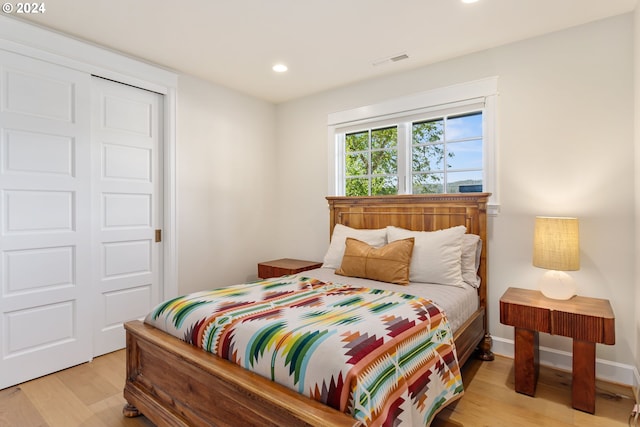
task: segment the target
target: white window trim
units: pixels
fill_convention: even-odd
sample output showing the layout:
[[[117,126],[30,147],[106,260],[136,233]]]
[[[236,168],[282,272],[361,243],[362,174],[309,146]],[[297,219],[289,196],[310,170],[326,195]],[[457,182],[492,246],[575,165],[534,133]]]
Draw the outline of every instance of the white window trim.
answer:
[[[329,114],[328,119],[329,178],[328,189],[329,194],[336,195],[343,195],[344,190],[341,185],[343,178],[338,175],[344,168],[344,143],[341,144],[336,135],[344,132],[345,128],[401,117],[462,106],[480,102],[484,102],[483,127],[483,155],[484,191],[491,193],[487,209],[489,215],[496,215],[499,211],[497,147],[498,141],[496,129],[497,117],[497,89],[498,77],[492,77],[474,81],[450,86],[352,109]],[[401,183],[399,191],[403,193],[406,186]]]

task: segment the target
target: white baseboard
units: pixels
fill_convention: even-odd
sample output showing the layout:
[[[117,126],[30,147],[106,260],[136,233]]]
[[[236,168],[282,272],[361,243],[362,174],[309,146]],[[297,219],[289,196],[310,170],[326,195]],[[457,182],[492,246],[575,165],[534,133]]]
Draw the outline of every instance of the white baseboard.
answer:
[[[596,359],[596,378],[610,382],[628,385],[637,389],[640,387],[640,375],[637,368],[631,365],[600,359]],[[561,370],[568,371],[572,371],[572,353],[541,346],[539,349],[540,364],[546,366]],[[493,346],[492,350],[496,354],[512,358],[514,357],[514,341],[512,340],[493,336]]]

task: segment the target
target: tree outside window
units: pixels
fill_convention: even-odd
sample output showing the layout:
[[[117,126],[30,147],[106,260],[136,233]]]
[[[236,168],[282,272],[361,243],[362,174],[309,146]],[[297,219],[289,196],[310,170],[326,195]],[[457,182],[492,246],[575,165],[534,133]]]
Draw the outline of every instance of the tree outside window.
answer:
[[[483,157],[482,143],[483,139],[482,130],[482,112],[477,112],[469,114],[454,116],[447,116],[433,120],[412,123],[412,194],[433,193],[455,193],[469,191],[477,192],[482,191],[482,173]]]
[[[392,126],[368,129],[345,134],[345,196],[357,196],[399,194],[399,181],[409,174],[407,192],[415,194],[428,193],[443,193],[476,192],[482,191],[483,179],[483,157],[482,111],[452,116],[445,116],[427,120],[408,122],[405,127],[411,130],[399,138],[398,130],[404,123]],[[399,164],[399,157],[406,157],[410,159],[410,165]],[[401,156],[403,149],[407,156]]]
[[[345,135],[345,195],[350,196],[383,195],[398,193],[398,133],[397,126],[378,129],[372,129],[351,133]]]

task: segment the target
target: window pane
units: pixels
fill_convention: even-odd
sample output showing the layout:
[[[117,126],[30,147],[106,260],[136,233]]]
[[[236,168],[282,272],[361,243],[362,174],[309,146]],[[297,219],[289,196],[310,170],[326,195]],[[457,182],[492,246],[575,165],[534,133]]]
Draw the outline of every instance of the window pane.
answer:
[[[371,149],[382,149],[395,148],[397,145],[397,127],[393,127],[373,130],[371,132]]]
[[[368,153],[359,153],[357,154],[347,154],[345,159],[346,167],[346,176],[353,176],[368,175]]]
[[[426,174],[414,174],[412,178],[412,182],[413,194],[436,193],[443,193],[444,184],[444,174],[440,173],[430,173]]]
[[[345,135],[345,149],[347,152],[368,150],[368,143],[369,135],[368,131],[364,131]]]
[[[447,144],[448,154],[447,162],[448,168],[459,169],[482,169],[482,140],[480,139],[468,141],[451,143]]]
[[[393,150],[386,150],[382,151],[372,151],[371,156],[372,174],[393,174],[397,173],[397,151]]]
[[[480,112],[468,115],[449,118],[446,125],[446,136],[447,140],[480,137],[482,136],[482,113]]]
[[[389,177],[376,177],[372,178],[372,182],[371,195],[380,195],[397,194],[398,190],[398,180],[396,176],[391,176]]]
[[[398,125],[345,134],[345,195],[357,196],[387,194],[397,194],[400,180],[404,178],[404,165],[398,165],[399,158],[404,158],[407,149],[411,149],[411,172],[412,193],[450,193],[483,191],[483,128],[482,111],[456,116],[449,116],[417,122],[407,122],[411,127],[412,131],[407,140],[398,141]]]
[[[416,172],[435,170],[444,170],[444,144],[436,144],[434,145],[428,145],[414,146],[412,150],[412,170]]]
[[[482,176],[482,171],[473,171],[469,172],[451,172],[447,174],[447,181],[448,179],[447,190],[448,193],[471,192],[482,192],[483,183]]]
[[[413,140],[413,144],[422,144],[432,142],[443,141],[444,119],[440,119],[438,120],[414,123],[412,127]]]
[[[368,186],[369,182],[367,178],[347,178],[345,184],[345,196],[369,196]]]

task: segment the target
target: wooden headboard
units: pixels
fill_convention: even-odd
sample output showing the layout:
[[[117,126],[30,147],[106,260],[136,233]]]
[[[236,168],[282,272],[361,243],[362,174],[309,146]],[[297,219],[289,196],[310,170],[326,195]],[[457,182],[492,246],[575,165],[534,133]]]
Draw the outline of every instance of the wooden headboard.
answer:
[[[480,305],[486,308],[487,288],[487,265],[486,261],[487,247],[487,228],[486,207],[490,193],[470,193],[466,194],[406,195],[355,197],[347,197],[333,196],[327,197],[330,209],[330,235],[335,225],[340,224],[354,228],[363,229],[383,228],[389,225],[417,231],[434,231],[460,225],[466,226],[468,233],[480,235],[483,245],[479,273],[481,280],[481,285],[479,289]]]

